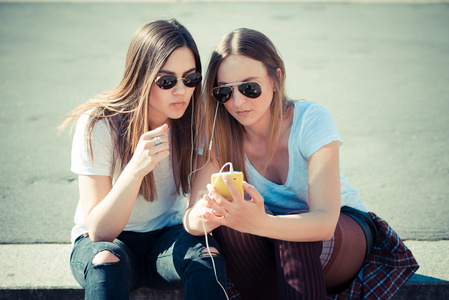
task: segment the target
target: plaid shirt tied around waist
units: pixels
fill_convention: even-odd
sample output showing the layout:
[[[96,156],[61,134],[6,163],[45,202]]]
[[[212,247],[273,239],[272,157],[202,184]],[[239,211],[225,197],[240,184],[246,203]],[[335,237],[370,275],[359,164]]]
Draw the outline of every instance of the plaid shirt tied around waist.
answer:
[[[362,299],[364,300],[379,299],[383,300],[392,298],[402,285],[406,283],[419,267],[419,266],[412,253],[405,245],[394,230],[390,227],[388,223],[374,213],[370,212],[377,230],[377,234],[375,243],[365,261],[362,269],[348,288],[340,294],[332,295],[328,295],[327,300],[337,300]],[[241,295],[232,283],[228,279],[228,293],[229,299],[235,300],[242,299]]]
[[[345,291],[336,295],[328,295],[328,299],[390,299],[411,276],[415,273],[419,266],[412,253],[404,244],[396,233],[388,224],[388,223],[374,213],[370,212],[378,231],[375,244],[366,259],[363,267],[359,274]]]

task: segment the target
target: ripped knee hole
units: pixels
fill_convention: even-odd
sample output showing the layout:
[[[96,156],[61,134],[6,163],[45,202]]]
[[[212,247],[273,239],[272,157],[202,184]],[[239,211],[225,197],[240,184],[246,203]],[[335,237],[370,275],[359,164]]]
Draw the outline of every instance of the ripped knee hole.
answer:
[[[215,248],[214,247],[210,247],[209,250],[209,252],[207,248],[204,248],[201,253],[203,254],[201,255],[204,255],[209,256],[211,254],[213,256],[218,256],[220,255],[219,251]],[[210,254],[209,253],[210,250]]]
[[[92,264],[95,265],[97,265],[107,263],[115,263],[120,261],[120,259],[110,251],[108,250],[104,250],[97,253],[92,260]]]

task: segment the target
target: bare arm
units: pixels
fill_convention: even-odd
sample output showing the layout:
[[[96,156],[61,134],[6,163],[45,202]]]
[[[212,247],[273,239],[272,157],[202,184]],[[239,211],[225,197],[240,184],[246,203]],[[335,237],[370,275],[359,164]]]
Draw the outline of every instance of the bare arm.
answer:
[[[213,159],[208,162],[206,166],[197,172],[192,186],[192,190],[189,207],[185,212],[183,217],[183,221],[186,231],[193,235],[202,235],[205,233],[204,227],[205,227],[208,233],[222,224],[216,222],[219,221],[219,213],[214,213],[212,209],[203,196],[208,193],[206,186],[210,183],[210,179],[212,174],[219,171],[218,163]],[[223,209],[222,213],[226,213]],[[203,228],[203,220],[204,222],[204,226]]]
[[[157,129],[143,134],[139,141],[137,148],[132,158],[112,187],[112,181],[110,176],[86,175],[79,175],[79,185],[80,199],[83,210],[84,217],[90,236],[93,241],[113,241],[121,232],[127,223],[130,216],[144,176],[154,169],[158,162],[169,155],[168,140],[166,134],[167,124]],[[156,146],[152,139],[156,136],[162,136],[162,143]]]
[[[125,169],[113,188],[110,176],[93,176],[79,175],[79,183],[80,197],[86,222],[90,237],[94,241],[112,241],[118,236],[125,226],[128,221],[130,215],[141,184],[142,178],[133,173],[131,168]]]
[[[214,202],[226,209],[230,215],[220,223],[236,230],[262,236],[289,241],[314,241],[327,240],[332,237],[339,216],[341,196],[340,191],[339,154],[338,142],[334,141],[315,152],[309,159],[309,192],[310,212],[301,214],[277,216],[267,215],[264,210],[263,198],[252,185],[244,183],[244,190],[252,197],[252,201],[246,201],[240,197],[238,192],[230,181],[226,183],[233,196],[234,201],[230,202],[215,193],[211,194],[210,204]]]

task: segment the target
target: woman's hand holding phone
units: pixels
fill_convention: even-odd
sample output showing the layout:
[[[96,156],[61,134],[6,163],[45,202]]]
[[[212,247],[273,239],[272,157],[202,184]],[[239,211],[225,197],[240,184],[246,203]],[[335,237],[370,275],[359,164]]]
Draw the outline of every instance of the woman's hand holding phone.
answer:
[[[212,214],[217,218],[217,222],[238,231],[255,234],[262,223],[267,216],[265,212],[263,197],[260,194],[253,186],[242,180],[242,192],[236,187],[235,182],[228,174],[222,174],[223,182],[229,191],[231,197],[223,197],[212,185],[208,185],[209,194],[202,196],[207,202],[209,207],[213,210]],[[243,191],[247,193],[251,198],[251,200],[245,200],[243,196]]]

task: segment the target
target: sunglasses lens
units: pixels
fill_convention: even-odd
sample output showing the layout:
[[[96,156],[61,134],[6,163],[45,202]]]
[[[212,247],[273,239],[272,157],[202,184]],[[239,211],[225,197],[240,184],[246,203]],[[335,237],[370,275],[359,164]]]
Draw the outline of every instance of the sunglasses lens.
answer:
[[[193,73],[188,75],[184,78],[184,82],[185,86],[190,87],[192,87],[191,88],[196,86],[200,83],[202,79],[202,75],[199,73]]]
[[[258,98],[261,94],[261,88],[259,84],[255,82],[246,82],[248,83],[244,83],[238,86],[238,90],[246,97],[251,98]]]
[[[176,84],[177,82],[177,78],[174,76],[168,75],[167,75],[159,77],[156,81],[156,84],[162,89],[169,89],[173,88]]]
[[[231,98],[232,94],[232,88],[230,87],[223,86],[221,87],[217,87],[213,89],[213,95],[217,102],[221,103],[225,103],[226,102]]]

